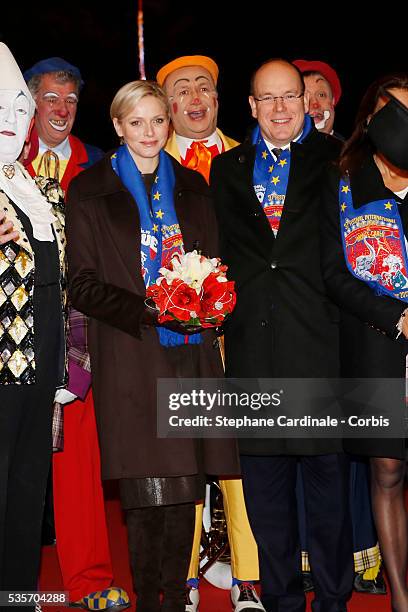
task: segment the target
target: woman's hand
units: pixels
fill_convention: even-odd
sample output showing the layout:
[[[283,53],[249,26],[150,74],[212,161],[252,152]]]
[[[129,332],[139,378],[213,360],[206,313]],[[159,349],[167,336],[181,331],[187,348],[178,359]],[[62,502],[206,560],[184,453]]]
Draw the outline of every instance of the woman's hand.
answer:
[[[159,311],[156,307],[152,299],[148,297],[145,301],[146,308],[142,314],[140,322],[143,325],[148,326],[163,327],[171,331],[185,335],[190,335],[202,332],[205,329],[200,326],[187,325],[175,320],[163,322],[161,325],[158,321]]]
[[[167,321],[163,324],[159,324],[160,327],[164,327],[174,332],[184,335],[193,335],[201,332],[206,329],[199,326],[195,326],[184,324],[175,320],[173,321]]]
[[[11,221],[7,221],[5,213],[0,211],[0,245],[8,242],[12,240],[17,240],[19,237],[19,233],[13,230],[13,225]]]
[[[402,319],[401,331],[405,338],[406,339],[408,340],[408,316],[404,316]]]

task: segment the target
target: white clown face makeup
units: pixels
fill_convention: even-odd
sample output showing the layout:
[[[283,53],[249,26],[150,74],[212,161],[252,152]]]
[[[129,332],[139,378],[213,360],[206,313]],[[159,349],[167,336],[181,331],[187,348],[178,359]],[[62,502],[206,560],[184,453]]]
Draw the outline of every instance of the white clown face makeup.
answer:
[[[32,114],[31,103],[26,94],[18,90],[6,90],[0,90],[0,162],[11,164],[17,160],[22,150],[28,131]]]
[[[317,73],[304,77],[305,88],[309,95],[309,114],[313,119],[317,130],[326,133],[332,133],[335,114],[334,106],[335,102],[329,82],[319,73]]]

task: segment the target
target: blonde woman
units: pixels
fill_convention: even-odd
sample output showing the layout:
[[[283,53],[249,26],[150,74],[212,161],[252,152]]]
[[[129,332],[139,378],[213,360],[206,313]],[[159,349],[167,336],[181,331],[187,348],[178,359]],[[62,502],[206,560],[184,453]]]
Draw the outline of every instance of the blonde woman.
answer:
[[[155,82],[135,81],[122,87],[115,96],[111,106],[111,116],[115,130],[122,143],[119,148],[73,181],[70,188],[68,225],[71,300],[76,308],[90,316],[89,342],[94,378],[95,404],[100,438],[103,478],[119,480],[122,506],[126,512],[130,556],[139,612],[184,612],[184,593],[193,536],[195,503],[203,494],[203,474],[236,474],[239,470],[234,442],[181,439],[158,439],[156,432],[156,378],[222,376],[222,370],[218,352],[212,348],[212,332],[187,335],[183,329],[165,329],[157,325],[157,314],[145,307],[146,289],[158,277],[158,270],[177,250],[191,251],[197,243],[204,254],[214,257],[218,253],[214,215],[207,185],[200,175],[183,167],[163,151],[168,136],[169,116],[166,95]],[[160,590],[164,598],[160,604]]]

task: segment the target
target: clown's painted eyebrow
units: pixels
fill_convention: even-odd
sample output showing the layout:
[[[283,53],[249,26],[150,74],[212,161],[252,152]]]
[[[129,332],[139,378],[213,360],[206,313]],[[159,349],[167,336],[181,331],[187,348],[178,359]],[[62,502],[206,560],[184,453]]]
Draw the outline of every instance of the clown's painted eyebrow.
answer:
[[[48,91],[43,94],[43,98],[47,98],[54,97],[56,98],[61,97],[60,94],[57,93],[52,91]],[[65,96],[67,98],[71,98],[77,100],[78,100],[78,97],[73,91]]]
[[[185,77],[179,79],[174,83],[174,87],[181,82],[185,82],[188,83],[192,80]],[[210,82],[210,80],[207,76],[203,75],[200,75],[196,77],[195,76],[194,80],[197,81],[200,79],[203,79],[207,81],[208,82]]]

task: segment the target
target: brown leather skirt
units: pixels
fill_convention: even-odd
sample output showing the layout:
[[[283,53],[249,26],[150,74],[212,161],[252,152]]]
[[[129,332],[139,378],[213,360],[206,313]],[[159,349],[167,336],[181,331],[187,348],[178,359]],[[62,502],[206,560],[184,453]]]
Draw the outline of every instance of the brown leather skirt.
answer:
[[[163,477],[128,478],[119,480],[119,485],[121,505],[124,510],[145,507],[171,505],[192,502],[203,498],[204,494],[203,479],[198,475],[191,475],[187,476]]]

